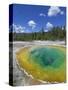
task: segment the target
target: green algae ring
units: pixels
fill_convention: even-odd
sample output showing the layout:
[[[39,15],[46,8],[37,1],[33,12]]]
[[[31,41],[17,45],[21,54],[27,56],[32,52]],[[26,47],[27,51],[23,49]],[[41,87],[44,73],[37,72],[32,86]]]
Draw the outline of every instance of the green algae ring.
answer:
[[[65,47],[59,46],[52,46],[48,45],[50,46],[40,45],[38,46],[31,46],[25,47],[20,50],[16,53],[16,56],[19,66],[23,69],[29,74],[27,75],[30,75],[35,79],[46,82],[65,82],[66,78],[66,71],[65,73],[66,69],[65,71],[66,67],[65,69],[66,65],[66,51]]]

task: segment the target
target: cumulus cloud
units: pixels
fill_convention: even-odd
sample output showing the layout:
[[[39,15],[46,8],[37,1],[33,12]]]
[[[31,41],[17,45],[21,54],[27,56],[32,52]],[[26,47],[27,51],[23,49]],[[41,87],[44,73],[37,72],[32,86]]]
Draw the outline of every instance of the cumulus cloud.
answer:
[[[55,6],[51,6],[48,11],[48,16],[57,16],[55,15],[59,14],[63,15],[64,13],[59,7]]]
[[[51,30],[53,28],[53,24],[49,22],[47,22],[46,27],[47,30]]]
[[[30,20],[29,22],[28,20],[28,24],[33,30],[36,26],[36,22],[34,20]]]
[[[59,13],[62,15],[65,13],[62,11]]]
[[[25,31],[25,27],[23,27],[20,25],[12,24],[10,27],[10,32],[22,33]]]
[[[46,29],[44,29],[44,32],[48,32],[48,30]]]
[[[42,17],[43,17],[47,16],[43,13],[40,13],[41,18]]]

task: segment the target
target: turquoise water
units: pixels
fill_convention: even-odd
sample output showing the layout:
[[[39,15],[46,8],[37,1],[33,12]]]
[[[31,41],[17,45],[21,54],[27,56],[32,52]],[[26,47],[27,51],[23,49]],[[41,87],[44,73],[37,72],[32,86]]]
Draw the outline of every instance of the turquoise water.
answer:
[[[65,59],[65,55],[64,52],[63,52],[59,49],[57,48],[47,47],[44,47],[40,48],[36,48],[32,50],[31,49],[30,56],[31,59],[30,59],[32,63],[35,63],[40,65],[40,67],[44,67],[53,66],[51,67],[56,68],[60,66],[60,64],[62,64],[63,63]]]
[[[31,74],[34,79],[35,77],[35,80],[40,80],[50,82],[65,82],[66,80],[66,48],[62,46],[55,46],[51,45],[53,46],[49,45],[50,46],[43,45],[39,45],[37,46],[32,46],[27,48],[27,47],[24,48],[20,50],[17,54],[17,59],[21,68],[23,68],[30,76]]]

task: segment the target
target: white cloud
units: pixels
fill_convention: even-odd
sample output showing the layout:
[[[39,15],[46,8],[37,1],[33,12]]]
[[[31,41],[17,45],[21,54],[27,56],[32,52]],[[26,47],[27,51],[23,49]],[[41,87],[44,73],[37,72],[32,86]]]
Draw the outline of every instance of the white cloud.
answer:
[[[28,24],[33,30],[36,26],[36,22],[34,20],[30,20],[29,22],[28,20]]]
[[[62,15],[65,13],[62,11],[59,13]]]
[[[40,13],[40,17],[41,16],[45,17],[46,15],[44,13]]]
[[[46,29],[44,29],[44,32],[48,32],[48,30]]]
[[[57,6],[55,7],[56,6],[51,6],[48,11],[48,16],[57,16],[55,15],[59,14],[63,15],[64,12],[58,7]]]
[[[53,28],[53,24],[52,24],[49,22],[47,22],[46,27],[47,30],[51,30]]]
[[[20,26],[22,25],[17,25],[13,24],[10,26],[10,31],[18,33],[23,33],[25,31],[25,27]]]

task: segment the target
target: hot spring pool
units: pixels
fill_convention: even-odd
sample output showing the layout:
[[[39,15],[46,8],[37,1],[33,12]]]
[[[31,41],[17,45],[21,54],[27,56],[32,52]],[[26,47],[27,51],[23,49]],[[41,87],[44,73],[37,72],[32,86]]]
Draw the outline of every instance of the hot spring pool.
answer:
[[[17,61],[19,65],[21,68],[22,69],[24,69],[28,74],[29,75],[30,75],[34,78],[41,81],[50,82],[65,82],[66,78],[66,71],[65,73],[66,69],[65,71],[66,67],[65,69],[66,65],[66,51],[65,47],[59,46],[48,46],[40,45],[38,46],[30,46],[22,48],[21,50],[16,53]]]

